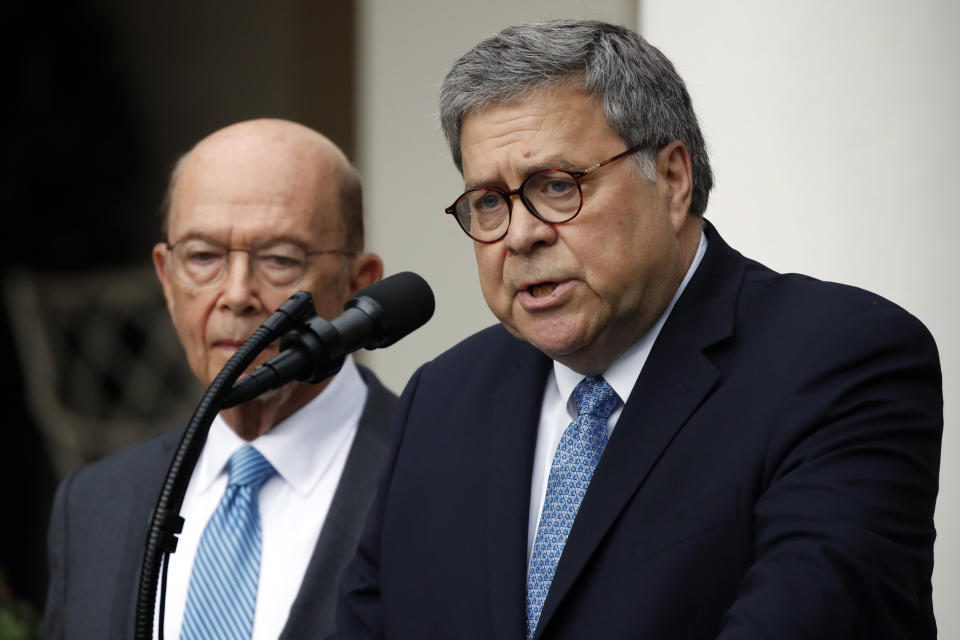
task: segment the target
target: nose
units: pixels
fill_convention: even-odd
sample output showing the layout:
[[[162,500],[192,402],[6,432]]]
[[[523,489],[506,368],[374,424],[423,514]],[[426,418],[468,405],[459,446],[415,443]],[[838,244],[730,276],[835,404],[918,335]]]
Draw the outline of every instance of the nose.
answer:
[[[242,251],[231,251],[227,257],[227,262],[221,283],[222,291],[220,298],[221,306],[238,315],[250,315],[258,313],[263,307],[258,295],[259,284],[253,276],[249,253]]]
[[[533,253],[539,247],[548,246],[556,242],[557,236],[556,225],[545,222],[531,213],[519,197],[514,198],[510,224],[503,241],[510,252],[521,254]]]

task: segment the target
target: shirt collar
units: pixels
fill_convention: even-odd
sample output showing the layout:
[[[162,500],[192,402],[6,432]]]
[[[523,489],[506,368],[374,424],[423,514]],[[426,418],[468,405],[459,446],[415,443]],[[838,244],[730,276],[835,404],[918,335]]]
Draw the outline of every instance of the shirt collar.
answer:
[[[608,368],[602,375],[620,397],[622,403],[626,402],[647,359],[654,343],[668,316],[701,262],[706,251],[707,241],[705,234],[701,231],[698,247],[693,260],[665,311],[649,330]],[[561,398],[567,398],[567,410],[571,417],[575,419],[577,411],[572,399],[573,389],[587,376],[585,376],[554,360],[554,371]]]
[[[296,491],[304,495],[308,494],[328,469],[340,447],[352,432],[366,402],[367,388],[351,356],[347,356],[341,369],[325,388],[306,405],[270,430],[249,443],[234,432],[219,414],[214,419],[192,481],[197,482],[200,492],[208,491],[221,474],[227,473],[227,464],[231,456],[244,445],[251,444],[273,465],[279,475]]]

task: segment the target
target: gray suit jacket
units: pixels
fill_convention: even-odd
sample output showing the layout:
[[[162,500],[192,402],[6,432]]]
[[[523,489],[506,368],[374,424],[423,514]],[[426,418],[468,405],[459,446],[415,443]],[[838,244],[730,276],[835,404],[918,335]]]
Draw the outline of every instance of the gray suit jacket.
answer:
[[[133,635],[139,576],[150,514],[183,430],[178,429],[116,454],[71,474],[60,484],[55,497],[48,537],[50,580],[44,622],[44,637],[50,640],[94,640],[129,638]],[[368,397],[347,462],[298,594],[280,639],[317,638],[332,634],[339,576],[354,550],[366,514],[373,499],[378,473],[387,449],[390,418],[397,399],[367,368],[359,367],[368,388]]]

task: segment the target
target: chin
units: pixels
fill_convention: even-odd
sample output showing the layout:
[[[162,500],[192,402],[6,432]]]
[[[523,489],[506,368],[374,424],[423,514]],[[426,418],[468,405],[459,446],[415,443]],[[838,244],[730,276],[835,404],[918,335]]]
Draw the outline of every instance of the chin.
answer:
[[[585,328],[578,323],[561,318],[545,319],[539,321],[522,323],[518,330],[523,338],[552,357],[571,354],[581,349],[584,345],[590,343],[587,338]]]
[[[578,346],[572,346],[565,344],[540,344],[535,346],[546,355],[552,359],[565,364],[573,360],[583,350]]]
[[[528,336],[525,340],[552,359],[562,361],[566,358],[575,355],[585,347],[582,341],[566,336],[544,335],[541,334]]]

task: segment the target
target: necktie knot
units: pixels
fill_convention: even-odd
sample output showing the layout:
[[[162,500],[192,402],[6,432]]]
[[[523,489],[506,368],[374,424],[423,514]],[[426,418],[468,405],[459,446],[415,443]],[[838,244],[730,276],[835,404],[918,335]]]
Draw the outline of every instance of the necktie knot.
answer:
[[[254,492],[258,491],[266,481],[276,473],[275,469],[257,449],[252,446],[248,445],[235,452],[231,457],[228,464],[229,477],[228,486],[237,486],[250,487]]]
[[[602,376],[586,377],[577,385],[572,394],[578,410],[578,415],[590,415],[606,420],[613,412],[619,400],[617,393]]]

